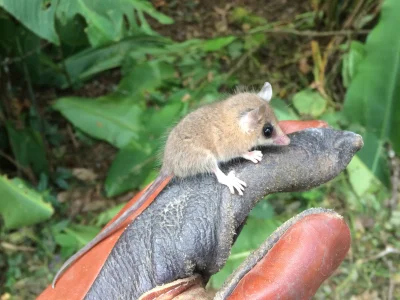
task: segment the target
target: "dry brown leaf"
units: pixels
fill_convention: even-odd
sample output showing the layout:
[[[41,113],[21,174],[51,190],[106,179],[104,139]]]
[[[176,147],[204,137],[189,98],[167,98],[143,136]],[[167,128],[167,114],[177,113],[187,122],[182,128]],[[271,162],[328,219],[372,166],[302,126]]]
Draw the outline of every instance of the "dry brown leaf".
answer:
[[[78,179],[87,182],[92,182],[96,180],[97,178],[97,174],[94,173],[93,170],[84,168],[75,168],[72,170],[72,174]]]
[[[191,97],[192,96],[188,93],[187,93],[182,97],[181,101],[184,102],[188,102]]]
[[[298,65],[300,72],[304,74],[308,74],[311,70],[311,66],[308,63],[307,58],[304,57],[300,59]]]
[[[11,299],[11,294],[7,293],[6,293],[2,295],[1,295],[0,299],[3,300],[7,300]]]
[[[32,247],[20,245],[16,245],[9,243],[5,242],[1,242],[1,244],[0,244],[3,249],[11,251],[32,252],[36,251],[36,249]]]

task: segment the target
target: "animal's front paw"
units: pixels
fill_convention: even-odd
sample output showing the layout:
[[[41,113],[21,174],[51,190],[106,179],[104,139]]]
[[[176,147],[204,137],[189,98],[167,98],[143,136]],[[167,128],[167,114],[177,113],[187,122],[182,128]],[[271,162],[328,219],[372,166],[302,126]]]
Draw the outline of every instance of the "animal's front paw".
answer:
[[[247,186],[246,183],[235,176],[235,172],[234,171],[230,171],[227,176],[219,182],[227,186],[232,194],[235,194],[235,189],[236,189],[239,195],[243,195],[244,188]]]
[[[262,152],[257,150],[253,151],[251,151],[246,153],[242,155],[242,157],[255,163],[257,163],[261,161],[263,156]]]

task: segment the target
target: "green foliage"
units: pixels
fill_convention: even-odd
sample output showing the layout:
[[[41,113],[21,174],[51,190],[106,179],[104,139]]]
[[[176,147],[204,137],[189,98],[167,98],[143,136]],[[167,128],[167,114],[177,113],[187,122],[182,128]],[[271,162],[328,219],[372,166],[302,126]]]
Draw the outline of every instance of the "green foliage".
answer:
[[[134,49],[138,51],[143,47],[166,41],[151,29],[144,15],[149,15],[162,24],[172,24],[172,19],[158,12],[147,0],[101,0],[101,4],[96,0],[84,0],[74,1],[64,0],[56,1],[52,0],[45,3],[41,0],[30,1],[27,6],[23,1],[1,0],[0,6],[21,22],[24,26],[35,34],[34,35],[22,28],[13,25],[11,19],[3,18],[0,24],[6,29],[0,41],[14,57],[27,47],[27,51],[37,48],[34,54],[25,62],[33,82],[41,84],[52,84],[63,88],[75,85],[103,71],[120,66],[127,54]],[[67,53],[68,57],[62,57],[61,62],[56,62],[42,49],[38,36],[60,47],[59,51],[63,56]],[[21,49],[17,52],[17,43]]]
[[[140,117],[143,113],[143,108],[138,105],[134,105],[130,99],[120,99],[114,96],[106,96],[95,100],[75,97],[68,97],[59,99],[55,104],[54,108],[59,111],[77,127],[86,133],[96,138],[105,140],[117,147],[123,147],[129,144],[132,139],[138,139],[141,130]]]
[[[313,118],[317,118],[323,114],[327,106],[327,102],[318,92],[309,90],[304,90],[294,95],[293,100],[294,107],[298,110],[300,114],[313,116]]]
[[[56,242],[60,247],[61,245],[63,257],[67,257],[71,255],[79,249],[85,245],[97,235],[100,231],[98,227],[90,226],[86,226],[75,224],[73,224],[65,228],[64,228],[62,232],[56,232],[54,236]]]
[[[50,0],[47,7],[42,0],[33,0],[28,2],[21,0],[0,0],[0,6],[12,15],[27,28],[34,32],[36,35],[53,43],[59,46],[59,38],[56,32],[55,23],[56,6],[57,0]]]
[[[364,59],[365,53],[364,45],[360,42],[356,41],[351,41],[350,46],[348,53],[345,54],[343,58],[343,64],[342,71],[343,83],[345,87],[349,87],[349,86],[355,75],[357,71],[357,68],[362,60]]]
[[[281,99],[277,98],[275,98],[271,100],[271,105],[273,108],[276,115],[279,120],[298,120],[299,118],[297,114]]]
[[[159,61],[147,61],[144,53],[162,50],[170,41],[158,35],[150,27],[145,15],[150,16],[163,24],[170,24],[173,20],[157,11],[148,1],[137,0],[101,1],[84,0],[76,1],[30,1],[27,6],[20,1],[2,0],[0,6],[21,23],[15,24],[10,16],[0,11],[1,36],[0,41],[0,54],[17,57],[31,51],[27,58],[17,63],[17,70],[24,73],[29,86],[36,83],[56,86],[62,88],[79,85],[85,80],[101,72],[120,66],[125,61],[129,60],[131,67],[124,77],[115,93],[96,99],[84,99],[76,97],[64,97],[55,103],[53,107],[71,120],[78,128],[96,138],[105,140],[117,147],[126,147],[131,149],[143,142],[147,133],[160,127],[148,125],[148,131],[144,130],[144,120],[149,117],[153,118],[158,114],[154,111],[153,117],[146,112],[146,98],[149,92],[153,92],[176,74],[172,64]],[[2,139],[2,148],[10,147],[19,169],[24,168],[24,173],[31,174],[29,178],[40,178],[38,189],[43,191],[50,187],[68,190],[71,177],[70,171],[64,168],[57,168],[49,174],[49,164],[43,138],[47,138],[54,146],[59,146],[60,140],[57,136],[57,128],[40,120],[36,113],[20,116],[16,122],[7,122],[0,132],[6,134],[6,139]],[[3,190],[9,197],[0,199],[0,206],[8,212],[4,217],[7,228],[14,228],[39,222],[48,218],[54,209],[48,204],[44,204],[43,197],[33,189],[24,185],[25,194],[16,192],[11,188],[15,185],[22,189],[22,182],[3,179]],[[198,42],[197,47],[203,46],[210,51],[225,46],[233,37],[228,37],[215,42],[209,41],[205,46]],[[41,44],[40,38],[58,46],[55,52],[51,50],[47,51]],[[173,120],[162,109],[159,114],[165,121],[159,123],[161,127]],[[31,207],[31,217],[26,217],[26,211],[20,206]],[[142,181],[132,180],[131,188],[139,186]],[[141,147],[136,150],[134,157],[145,150]],[[126,172],[135,170],[135,166],[125,167]],[[25,122],[30,125],[16,127],[14,124],[20,124]],[[58,155],[63,155],[63,149],[57,149]],[[180,112],[173,110],[174,118]],[[154,163],[147,168],[151,171],[154,167]],[[57,203],[51,196],[51,203]],[[150,149],[154,154],[155,146]],[[61,53],[61,60],[56,57]],[[125,176],[122,171],[118,176]],[[119,188],[119,192],[127,190]],[[148,177],[143,175],[144,180]]]
[[[233,9],[233,10],[230,17],[230,20],[235,23],[242,24],[240,25],[247,24],[251,26],[262,25],[266,24],[266,19],[253,14],[247,9],[244,7],[237,7]]]
[[[41,222],[50,218],[54,211],[50,204],[44,202],[42,195],[30,188],[19,178],[15,178],[11,180],[3,176],[0,176],[0,192],[1,196],[0,203],[0,212],[3,217],[5,225],[8,229],[18,228],[23,226],[27,226]]]
[[[147,143],[141,145],[126,147],[120,150],[114,160],[108,172],[106,181],[105,182],[105,188],[107,196],[111,197],[139,187],[140,185],[147,177],[154,168],[156,161],[156,156],[154,152],[154,148]]]
[[[398,27],[398,21],[400,17],[400,2],[395,0],[388,0],[383,3],[381,18],[378,24],[370,34],[365,45],[365,57],[358,64],[355,75],[346,96],[344,112],[352,122],[361,124],[366,129],[362,133],[365,145],[359,155],[363,162],[377,178],[386,183],[388,179],[387,164],[385,157],[384,143],[390,140],[396,152],[400,154],[400,137],[397,131],[400,126],[400,61],[399,57],[400,49],[400,43]]]
[[[63,62],[63,66],[53,66],[45,73],[43,83],[51,83],[62,88],[67,88],[70,84],[77,85],[99,73],[121,66],[121,65],[128,55],[136,54],[143,54],[143,52],[147,51],[152,47],[159,47],[167,43],[166,38],[144,35],[136,35],[106,46],[95,48],[88,48],[70,56]],[[65,72],[60,72],[62,69],[65,65]]]
[[[355,156],[347,168],[348,173],[350,182],[353,187],[356,194],[360,197],[365,196],[365,193],[370,190],[374,179],[374,175],[371,171],[362,161],[358,156]]]
[[[99,214],[96,218],[96,226],[103,226],[107,224],[124,206],[126,204],[124,203],[117,205]]]
[[[204,51],[209,52],[215,51],[219,50],[232,43],[236,38],[233,36],[227,36],[229,37],[225,37],[213,39],[204,42],[204,43],[202,47]]]
[[[57,15],[61,23],[65,24],[71,21],[75,16],[80,15],[86,20],[87,26],[85,29],[90,43],[93,47],[96,47],[111,43],[120,41],[124,38],[140,31],[149,34],[154,34],[147,21],[144,16],[147,14],[154,18],[159,22],[163,24],[168,24],[172,23],[172,19],[156,11],[149,2],[141,0],[102,0],[100,5],[97,0],[83,0],[73,1],[63,0],[58,4],[57,11]]]
[[[14,155],[17,160],[21,165],[27,167],[31,167],[38,174],[43,173],[48,174],[48,164],[45,150],[42,138],[39,132],[35,130],[30,128],[26,128],[21,130],[17,130],[11,123],[6,126],[11,145]]]
[[[35,0],[27,2],[16,0],[1,0],[0,5],[18,20],[27,28],[42,38],[57,45],[60,45],[60,38],[56,30],[56,23],[59,22],[61,26],[65,26],[69,23],[73,21],[75,17],[79,15],[85,19],[86,23],[84,30],[91,45],[96,47],[119,41],[126,37],[139,32],[150,34],[154,34],[145,17],[145,13],[152,17],[162,24],[172,24],[172,19],[158,12],[154,8],[149,2],[141,0],[102,0],[100,4],[97,0],[83,0],[73,1],[63,0],[57,1],[53,0],[45,2],[41,0]]]
[[[264,199],[260,201],[259,202],[250,213],[250,217],[263,220],[269,220],[274,218],[275,216],[275,211],[273,206],[272,206],[268,200]]]

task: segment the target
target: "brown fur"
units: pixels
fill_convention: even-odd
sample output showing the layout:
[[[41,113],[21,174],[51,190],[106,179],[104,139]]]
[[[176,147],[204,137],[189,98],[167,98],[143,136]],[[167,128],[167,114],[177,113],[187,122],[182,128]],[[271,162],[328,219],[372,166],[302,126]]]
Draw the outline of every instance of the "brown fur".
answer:
[[[277,124],[277,120],[273,112],[268,103],[255,94],[246,92],[234,95],[225,100],[210,104],[202,107],[189,114],[176,125],[170,133],[165,146],[163,161],[163,171],[169,174],[173,174],[178,177],[184,177],[194,175],[200,173],[206,173],[213,172],[219,163],[241,156],[255,146],[272,144],[271,139],[264,138],[262,134],[262,128],[267,123],[271,123],[274,127],[274,134],[283,134]],[[265,112],[252,127],[252,131],[247,133],[240,127],[240,120],[245,114],[262,106],[265,106]]]

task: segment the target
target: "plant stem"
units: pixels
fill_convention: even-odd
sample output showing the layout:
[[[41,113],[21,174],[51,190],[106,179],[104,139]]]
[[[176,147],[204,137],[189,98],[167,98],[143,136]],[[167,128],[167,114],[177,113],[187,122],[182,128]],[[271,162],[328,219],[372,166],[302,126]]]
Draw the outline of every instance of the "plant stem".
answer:
[[[0,156],[1,156],[13,164],[19,170],[23,172],[32,183],[36,183],[37,181],[34,174],[33,173],[30,168],[27,168],[23,166],[20,164],[10,156],[1,150],[0,151]]]
[[[32,84],[26,63],[24,58],[22,55],[22,49],[20,41],[21,40],[17,37],[16,39],[18,52],[21,58],[21,62],[23,69],[23,71],[27,85],[28,89],[29,96],[32,103],[33,108],[34,112],[37,116],[39,121],[39,133],[43,142],[45,149],[45,153],[47,159],[49,157],[48,153],[50,152],[49,146],[45,136],[45,128],[43,119],[40,113],[39,106],[36,99],[32,85]],[[50,171],[51,169],[51,164],[50,166]]]

